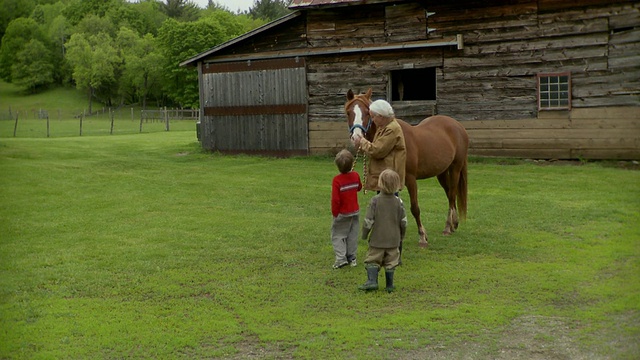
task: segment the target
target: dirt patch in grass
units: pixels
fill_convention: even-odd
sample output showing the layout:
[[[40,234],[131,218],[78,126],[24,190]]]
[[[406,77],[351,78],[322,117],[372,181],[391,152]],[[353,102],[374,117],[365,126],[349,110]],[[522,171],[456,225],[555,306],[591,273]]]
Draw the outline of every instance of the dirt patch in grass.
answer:
[[[585,339],[580,340],[576,339],[580,325],[561,317],[525,316],[513,320],[499,336],[489,336],[482,342],[463,342],[450,345],[434,345],[415,350],[379,350],[387,353],[389,359],[420,360],[441,360],[458,359],[481,360],[558,360],[563,359],[586,360],[633,359],[640,353],[640,337],[637,331],[626,332],[620,329],[638,329],[640,314],[629,314],[615,319],[619,326],[603,331],[596,341]],[[262,360],[271,359],[295,359],[292,348],[283,348],[276,345],[262,344],[254,336],[234,345],[238,352],[225,358],[233,360],[246,359]],[[363,349],[362,353],[346,357],[357,359],[369,351]]]

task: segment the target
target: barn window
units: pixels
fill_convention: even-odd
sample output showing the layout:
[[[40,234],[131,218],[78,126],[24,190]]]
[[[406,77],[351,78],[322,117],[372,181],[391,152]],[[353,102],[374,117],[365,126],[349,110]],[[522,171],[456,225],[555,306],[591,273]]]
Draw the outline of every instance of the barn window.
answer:
[[[554,74],[537,74],[538,96],[538,110],[569,110],[571,107],[571,78],[570,73],[558,73]]]
[[[391,71],[391,77],[392,101],[432,100],[436,100],[436,68],[424,68],[422,69],[404,69]]]

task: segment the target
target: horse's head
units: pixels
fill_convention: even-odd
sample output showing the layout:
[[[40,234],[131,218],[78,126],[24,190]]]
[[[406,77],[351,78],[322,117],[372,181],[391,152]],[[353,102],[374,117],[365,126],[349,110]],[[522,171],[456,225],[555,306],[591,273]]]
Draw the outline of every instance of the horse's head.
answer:
[[[373,136],[369,135],[373,121],[372,120],[369,111],[369,106],[371,102],[372,89],[370,87],[367,93],[355,95],[350,88],[347,94],[347,101],[345,104],[345,110],[347,117],[348,125],[351,137],[351,141],[354,142],[357,136],[365,137],[371,140]]]

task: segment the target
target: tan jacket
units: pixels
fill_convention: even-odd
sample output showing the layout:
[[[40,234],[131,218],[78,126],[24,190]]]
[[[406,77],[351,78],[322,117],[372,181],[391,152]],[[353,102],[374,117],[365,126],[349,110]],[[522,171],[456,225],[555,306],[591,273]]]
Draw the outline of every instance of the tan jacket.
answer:
[[[401,182],[400,190],[404,188],[405,178],[406,149],[404,136],[401,127],[394,118],[390,123],[383,127],[377,129],[372,143],[363,138],[359,147],[369,156],[365,190],[379,190],[377,185],[379,174],[384,170],[388,168],[392,169],[399,174]]]

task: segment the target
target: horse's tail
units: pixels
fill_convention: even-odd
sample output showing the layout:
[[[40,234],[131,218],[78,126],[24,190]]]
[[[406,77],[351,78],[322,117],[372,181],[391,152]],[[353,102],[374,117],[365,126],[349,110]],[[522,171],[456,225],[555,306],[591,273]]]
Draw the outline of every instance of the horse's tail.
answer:
[[[467,167],[468,161],[466,156],[464,159],[463,165],[460,171],[458,186],[457,202],[457,206],[459,214],[463,219],[466,218],[467,212],[468,187],[467,184]]]

